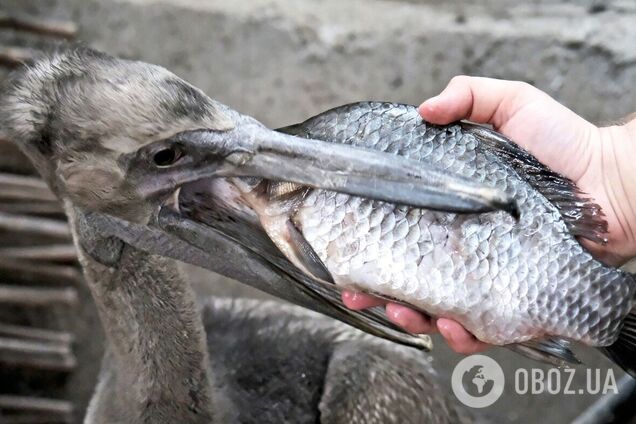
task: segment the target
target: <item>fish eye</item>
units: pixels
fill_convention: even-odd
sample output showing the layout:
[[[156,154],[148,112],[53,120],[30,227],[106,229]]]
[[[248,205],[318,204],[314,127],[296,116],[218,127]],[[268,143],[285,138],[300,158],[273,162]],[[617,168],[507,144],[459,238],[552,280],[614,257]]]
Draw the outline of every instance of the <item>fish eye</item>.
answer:
[[[178,147],[172,146],[161,149],[154,154],[153,159],[154,164],[158,167],[168,167],[174,165],[182,156],[182,151]]]

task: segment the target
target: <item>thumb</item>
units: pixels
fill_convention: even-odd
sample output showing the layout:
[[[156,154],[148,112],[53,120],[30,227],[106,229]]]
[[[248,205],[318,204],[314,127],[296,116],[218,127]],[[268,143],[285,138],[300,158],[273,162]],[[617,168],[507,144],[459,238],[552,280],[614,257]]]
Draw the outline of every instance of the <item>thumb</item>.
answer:
[[[515,112],[519,105],[529,102],[543,95],[541,91],[523,82],[509,81],[479,77],[457,76],[452,79],[442,93],[426,101],[419,106],[419,111],[423,118],[430,122],[437,124],[445,124],[464,119],[470,120],[474,122],[492,124],[496,128],[504,124]]]

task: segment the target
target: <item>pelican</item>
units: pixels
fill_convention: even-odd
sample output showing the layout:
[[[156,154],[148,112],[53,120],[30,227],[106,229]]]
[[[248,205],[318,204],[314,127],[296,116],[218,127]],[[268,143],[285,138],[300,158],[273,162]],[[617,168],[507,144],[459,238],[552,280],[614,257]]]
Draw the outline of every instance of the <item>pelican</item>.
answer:
[[[291,266],[259,254],[261,236],[255,233],[253,247],[180,216],[173,199],[180,188],[216,177],[250,176],[287,181],[399,203],[467,211],[499,209],[507,203],[499,194],[450,176],[440,179],[440,171],[384,154],[295,137],[268,130],[258,122],[208,98],[204,93],[161,67],[133,61],[121,60],[84,47],[74,47],[48,55],[15,74],[2,90],[0,121],[3,131],[19,145],[63,203],[86,278],[106,334],[107,347],[97,387],[86,416],[86,423],[342,422],[457,422],[466,418],[436,385],[431,366],[422,352],[382,340],[302,308],[267,301],[198,299],[188,283],[179,275],[174,259],[200,265],[243,281],[289,301],[334,317],[369,333],[403,344],[427,348],[428,339],[402,332],[375,311],[347,312],[338,302],[337,290],[310,282]],[[369,176],[377,176],[374,186],[367,184]],[[444,192],[446,185],[464,189]]]

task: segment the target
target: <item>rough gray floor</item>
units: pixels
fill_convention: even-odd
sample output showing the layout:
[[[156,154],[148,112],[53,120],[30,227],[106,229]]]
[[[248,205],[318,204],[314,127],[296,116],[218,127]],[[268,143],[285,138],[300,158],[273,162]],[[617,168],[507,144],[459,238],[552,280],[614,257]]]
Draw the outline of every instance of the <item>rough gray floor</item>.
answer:
[[[438,92],[454,74],[469,74],[523,80],[533,83],[590,120],[598,122],[615,119],[636,110],[636,51],[632,45],[636,37],[636,6],[633,1],[569,1],[543,0],[535,2],[497,0],[488,2],[425,0],[252,0],[248,2],[185,0],[0,0],[0,10],[46,11],[49,16],[72,17],[81,25],[81,38],[89,44],[113,54],[161,64],[203,89],[211,96],[274,127],[290,124],[333,106],[359,100],[389,100],[415,104]],[[496,422],[568,422],[593,400],[592,396],[514,395],[509,391],[494,406],[482,412]],[[228,280],[191,267],[185,267],[201,292],[242,296],[265,296]],[[504,365],[506,376],[512,376],[516,367],[543,367],[499,348],[488,353]],[[447,383],[452,367],[460,358],[438,342],[434,353],[443,383]],[[609,362],[588,349],[582,356],[588,365],[606,368]],[[585,388],[585,375],[580,367],[572,387]],[[12,41],[12,34],[1,33],[0,42]]]

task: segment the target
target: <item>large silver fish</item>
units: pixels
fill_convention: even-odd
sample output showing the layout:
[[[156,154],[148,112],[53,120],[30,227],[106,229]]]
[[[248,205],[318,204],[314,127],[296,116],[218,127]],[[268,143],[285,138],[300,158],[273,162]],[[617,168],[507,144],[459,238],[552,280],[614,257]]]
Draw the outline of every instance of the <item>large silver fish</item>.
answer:
[[[604,349],[607,355],[633,374],[636,369],[636,317],[633,312],[636,283],[634,276],[596,261],[578,242],[576,236],[602,243],[607,226],[598,206],[582,198],[572,182],[541,165],[535,158],[499,134],[484,127],[462,123],[438,127],[422,121],[415,107],[391,103],[365,102],[338,107],[281,131],[299,136],[390,152],[426,163],[505,191],[516,200],[519,217],[503,212],[464,214],[410,208],[283,182],[242,178],[212,180],[183,188],[180,197],[181,208],[203,222],[249,244],[254,228],[262,228],[289,262],[324,285],[351,288],[394,299],[431,315],[454,318],[483,342],[508,346],[536,359],[576,362],[567,341],[577,341]],[[249,225],[250,231],[240,230]]]

